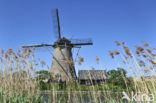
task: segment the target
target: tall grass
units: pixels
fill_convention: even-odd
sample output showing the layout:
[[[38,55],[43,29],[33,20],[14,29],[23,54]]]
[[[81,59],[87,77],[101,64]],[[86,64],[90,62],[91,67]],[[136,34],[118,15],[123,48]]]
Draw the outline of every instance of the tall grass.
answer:
[[[122,93],[124,90],[131,98],[131,92],[137,93],[137,98],[139,95],[139,93],[148,95],[153,94],[156,99],[156,58],[155,60],[156,54],[156,49],[145,42],[141,42],[144,44],[141,46],[136,46],[135,52],[133,52],[128,47],[125,42],[121,42],[116,41],[117,49],[108,52],[111,57],[119,67],[125,67],[129,75],[133,81],[131,86],[130,85],[128,79],[123,75],[121,75],[127,88],[121,88],[117,86],[109,84],[101,85],[95,85],[87,86],[81,85],[77,82],[71,81],[67,82],[65,87],[60,89],[58,85],[51,85],[50,90],[46,91],[41,91],[38,87],[38,82],[35,78],[36,76],[35,72],[37,71],[36,66],[36,60],[33,53],[34,49],[20,49],[15,53],[12,49],[6,50],[8,51],[1,50],[0,65],[0,103],[42,103],[43,101],[51,103],[74,103],[72,102],[79,103],[120,103],[135,102],[133,101],[123,101],[122,98],[123,94]],[[78,64],[81,65],[83,62],[85,65],[85,60],[83,57],[79,56]],[[98,56],[95,57],[96,61],[100,66],[100,60]],[[45,65],[45,62],[41,61],[41,65]],[[68,60],[67,63],[74,63]],[[133,89],[131,88],[132,85]]]
[[[24,49],[26,50],[21,49],[16,53],[11,49],[10,49],[5,52],[4,50],[1,50],[0,65],[0,102],[3,103],[23,103],[21,102],[30,103],[34,103],[34,102],[38,103],[38,100],[41,99],[38,94],[37,92],[38,92],[36,85],[36,81],[32,78],[35,76],[35,65],[34,56],[31,50],[32,49]]]
[[[142,46],[136,46],[135,52],[132,52],[126,44],[125,42],[121,42],[116,41],[116,45],[118,46],[118,50],[110,51],[110,56],[115,60],[117,64],[121,66],[125,65],[126,66],[129,73],[132,78],[133,78],[134,92],[137,93],[148,94],[146,95],[153,94],[156,98],[156,90],[155,92],[156,84],[156,48],[153,47],[146,42],[142,41]],[[127,84],[127,88],[128,90],[128,86]],[[127,81],[124,82],[127,83]]]

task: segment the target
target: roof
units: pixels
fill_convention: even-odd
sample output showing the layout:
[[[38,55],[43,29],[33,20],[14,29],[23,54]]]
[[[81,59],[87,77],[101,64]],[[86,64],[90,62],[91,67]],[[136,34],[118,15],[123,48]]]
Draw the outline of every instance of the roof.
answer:
[[[80,70],[78,71],[79,79],[84,79],[85,80],[89,79],[96,80],[107,79],[106,72],[106,70]]]

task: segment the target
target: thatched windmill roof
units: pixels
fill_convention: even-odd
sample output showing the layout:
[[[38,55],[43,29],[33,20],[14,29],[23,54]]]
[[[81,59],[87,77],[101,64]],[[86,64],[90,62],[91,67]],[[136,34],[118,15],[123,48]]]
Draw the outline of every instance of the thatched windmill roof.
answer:
[[[106,71],[104,70],[79,70],[78,75],[79,75],[79,79],[83,80],[81,79],[86,80],[90,79],[93,80],[100,80],[107,79]]]

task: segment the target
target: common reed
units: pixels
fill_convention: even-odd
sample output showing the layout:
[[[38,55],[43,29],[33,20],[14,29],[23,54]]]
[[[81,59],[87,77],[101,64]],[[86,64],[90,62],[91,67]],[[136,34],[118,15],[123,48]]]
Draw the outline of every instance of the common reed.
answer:
[[[18,50],[16,54],[12,49],[8,49],[6,52],[3,50],[1,50],[1,55],[0,60],[1,58],[0,65],[0,94],[1,92],[0,99],[1,97],[0,102],[3,103],[24,103],[22,102],[29,103],[38,102],[40,98],[37,92],[38,92],[36,85],[36,82],[34,78],[35,74],[34,74],[36,67],[34,57],[31,55],[33,55],[33,51],[30,49],[24,49],[26,50],[20,49]]]
[[[117,42],[117,46],[120,46],[117,51],[120,53],[116,53],[116,50],[110,54],[119,54],[120,54],[121,60],[123,60],[123,64],[122,62],[119,62],[120,66],[122,66],[126,65],[128,71],[130,76],[133,78],[134,84],[133,84],[135,88],[134,91],[134,92],[139,93],[144,93],[148,95],[150,94],[154,94],[156,97],[156,90],[155,92],[156,84],[156,72],[155,63],[156,58],[155,57],[156,53],[152,46],[148,45],[150,44],[146,42],[142,42],[143,44],[143,46],[136,46],[136,50],[135,53],[137,54],[133,54],[133,53],[125,44],[125,42],[124,45],[119,45],[124,43]],[[111,57],[113,56],[111,55],[110,55]],[[115,56],[113,55],[114,57],[115,59]],[[120,60],[115,60],[118,61]],[[117,59],[119,59],[118,57]]]
[[[35,78],[36,76],[35,72],[37,71],[37,67],[38,61],[43,67],[47,63],[39,59],[41,58],[36,59],[34,54],[35,48],[31,49],[23,49],[21,48],[15,52],[11,49],[6,50],[1,50],[0,63],[0,102],[3,103],[42,103],[43,101],[47,103],[91,103],[121,103],[136,102],[132,101],[126,101],[122,100],[122,92],[125,91],[131,98],[131,92],[138,93],[144,93],[148,95],[153,94],[156,99],[156,49],[148,43],[143,41],[141,46],[135,46],[135,51],[133,52],[128,46],[126,42],[122,42],[116,41],[117,49],[109,51],[108,50],[109,54],[114,61],[113,63],[116,63],[118,67],[125,67],[128,74],[127,78],[124,73],[121,72],[118,76],[121,77],[125,85],[124,88],[117,85],[112,84],[107,81],[102,85],[95,85],[92,80],[92,78],[95,78],[93,74],[88,71],[90,77],[91,85],[85,86],[87,85],[80,85],[78,81],[73,81],[71,78],[64,86],[60,88],[60,84],[50,84],[49,90],[45,91],[41,91],[38,87],[38,82]],[[79,55],[76,63],[80,66],[85,65],[86,69],[91,70],[95,70],[100,69],[88,66],[84,58]],[[66,59],[65,62],[73,66],[75,64],[72,59]],[[97,55],[95,58],[97,65],[103,64]],[[105,79],[105,75],[97,74],[102,75]],[[50,68],[47,66],[48,70]],[[144,102],[149,102],[148,100]]]

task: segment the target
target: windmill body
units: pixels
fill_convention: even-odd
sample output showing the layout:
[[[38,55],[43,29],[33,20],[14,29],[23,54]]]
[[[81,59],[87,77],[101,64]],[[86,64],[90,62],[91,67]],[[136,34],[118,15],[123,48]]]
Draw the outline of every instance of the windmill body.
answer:
[[[76,74],[74,64],[73,62],[72,51],[71,51],[73,46],[72,46],[70,41],[68,39],[64,38],[60,39],[59,41],[55,42],[53,46],[54,50],[53,58],[52,63],[51,72],[56,76],[61,76],[63,82],[64,81],[72,79],[76,80]]]
[[[51,72],[52,72],[54,77],[58,77],[62,79],[62,81],[76,80],[77,76],[76,75],[75,68],[73,60],[72,52],[72,48],[74,48],[78,46],[88,45],[92,45],[93,44],[91,39],[78,39],[70,40],[64,37],[61,38],[60,27],[59,17],[58,13],[58,9],[56,9],[57,23],[57,28],[58,34],[57,32],[58,37],[57,41],[52,44],[43,44],[37,45],[21,46],[24,48],[30,48],[45,47],[49,46],[54,48],[53,60],[52,61]]]

